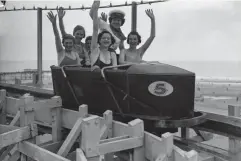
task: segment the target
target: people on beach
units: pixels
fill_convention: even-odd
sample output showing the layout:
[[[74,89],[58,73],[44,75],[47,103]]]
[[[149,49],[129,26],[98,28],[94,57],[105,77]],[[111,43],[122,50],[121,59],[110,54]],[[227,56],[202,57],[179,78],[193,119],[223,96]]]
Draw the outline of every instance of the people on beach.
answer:
[[[147,15],[151,20],[151,31],[150,36],[143,45],[139,48],[136,47],[141,43],[141,37],[138,32],[134,31],[133,31],[128,34],[127,41],[128,45],[129,43],[129,48],[127,49],[123,48],[120,52],[119,61],[120,64],[124,64],[129,63],[127,64],[134,63],[140,63],[144,61],[142,59],[144,54],[151,44],[155,37],[155,17],[152,10],[150,9],[149,9],[145,11]]]
[[[74,40],[74,46],[73,51],[74,49],[77,53],[78,52],[80,59],[82,65],[91,65],[89,64],[84,64],[85,60],[84,62],[85,58],[86,60],[85,55],[86,57],[84,49],[85,45],[82,41],[83,38],[85,38],[85,30],[83,26],[79,25],[77,25],[73,30],[73,35],[75,39]],[[62,36],[63,37],[67,34],[65,30],[63,19],[64,15],[65,17],[65,12],[63,8],[61,6],[57,11],[59,19],[59,25]],[[88,61],[85,63],[89,63]]]
[[[115,40],[115,43],[110,47],[110,51],[115,51],[118,47],[120,50],[124,47],[123,43],[126,38],[121,29],[121,26],[123,26],[125,22],[125,14],[123,11],[119,10],[111,10],[109,14],[109,25],[107,22],[107,15],[104,13],[101,14],[101,18],[98,18],[99,28],[98,28],[100,31],[101,32],[105,30],[112,34]],[[92,7],[90,11],[90,16],[93,20],[93,13],[96,11],[94,10],[98,10],[98,8],[94,8]]]
[[[80,64],[81,59],[80,59],[77,51],[72,49],[74,48],[74,45],[75,39],[72,35],[68,34],[64,34],[62,39],[62,43],[61,45],[61,41],[58,29],[57,30],[57,25],[56,20],[57,14],[54,15],[52,11],[49,11],[47,15],[48,18],[52,24],[55,37],[56,49],[57,50],[58,66],[69,65],[75,65]],[[63,47],[62,45],[63,43]]]
[[[100,1],[99,0],[95,0],[93,3],[91,11],[93,22],[93,31],[91,43],[91,49],[90,47],[91,52],[90,56],[91,64],[93,70],[97,68],[102,69],[103,67],[117,65],[117,61],[116,54],[115,52],[109,50],[111,46],[111,45],[115,44],[115,39],[113,35],[107,30],[101,31],[98,35],[99,23],[100,21],[98,17],[98,10],[100,5]]]

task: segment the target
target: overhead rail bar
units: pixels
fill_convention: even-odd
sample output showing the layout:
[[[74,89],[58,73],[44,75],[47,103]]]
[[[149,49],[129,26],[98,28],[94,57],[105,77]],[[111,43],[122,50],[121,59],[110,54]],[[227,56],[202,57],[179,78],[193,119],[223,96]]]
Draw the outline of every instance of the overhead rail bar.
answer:
[[[33,6],[33,8],[25,8],[24,6],[21,8],[15,8],[15,7],[11,9],[7,9],[5,5],[5,9],[1,10],[0,11],[0,12],[13,11],[28,11],[39,10],[37,9],[42,7],[37,7]],[[101,6],[98,8],[108,8],[119,7],[128,6],[132,6],[132,2],[128,3],[126,0],[126,2],[122,4],[112,5],[112,3],[111,3],[108,5]],[[154,3],[165,2],[169,0],[156,0],[154,1],[147,1],[143,2],[145,1],[136,2],[136,5],[150,4],[150,5]],[[64,10],[86,10],[91,9],[91,6],[86,7],[83,5],[80,7],[73,7],[73,9],[70,5],[68,8],[65,8],[63,7]],[[48,8],[46,5],[45,7],[41,9],[44,10],[58,10],[59,6],[58,6],[55,8]]]

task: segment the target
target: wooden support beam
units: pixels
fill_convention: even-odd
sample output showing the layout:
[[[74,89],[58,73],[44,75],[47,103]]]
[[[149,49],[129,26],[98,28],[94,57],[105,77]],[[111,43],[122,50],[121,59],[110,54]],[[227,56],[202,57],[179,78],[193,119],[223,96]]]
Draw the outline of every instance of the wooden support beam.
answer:
[[[133,156],[132,160],[135,161],[145,161],[145,157],[144,146],[143,147],[144,143],[144,124],[142,120],[139,119],[135,119],[137,120],[134,120],[128,123],[129,126],[131,130],[130,132],[130,136],[133,137],[139,137],[143,139],[141,139],[142,141],[142,146],[134,148],[133,155]]]
[[[103,116],[106,129],[105,133],[106,135],[106,137],[104,135],[104,138],[111,138],[113,137],[113,115],[112,111],[108,110],[104,112]],[[109,153],[105,155],[104,156],[105,161],[112,161],[114,157],[114,154],[113,153]]]
[[[162,135],[162,138],[156,136],[152,134],[145,132],[145,138],[144,142],[145,150],[145,155],[146,159],[151,160],[155,160],[159,157],[163,155],[167,155],[168,157],[172,157],[173,145],[174,147],[173,140],[173,134],[169,133],[166,133]]]
[[[79,147],[77,150],[76,148],[76,161],[87,161],[87,160],[83,152]]]
[[[8,132],[14,130],[19,129],[19,127],[15,126],[8,125],[4,125],[0,124],[0,134]]]
[[[20,112],[19,110],[13,119],[10,124],[10,126],[13,126],[17,124],[20,120]]]
[[[80,117],[77,121],[75,125],[74,126],[65,140],[63,144],[60,148],[57,154],[61,156],[66,157],[70,150],[73,145],[77,139],[80,134],[80,133],[82,129],[82,118]]]
[[[7,146],[18,143],[19,142],[27,139],[32,138],[32,137],[37,135],[36,130],[37,132],[37,126],[35,125],[31,126],[35,128],[31,129],[31,127],[27,126],[26,127],[22,127],[18,129],[7,132],[0,135],[0,149]],[[31,131],[34,130],[35,132]]]
[[[101,139],[99,143],[101,144],[108,143],[116,141],[120,141],[121,140],[130,138],[129,135],[122,135],[124,136],[120,136],[107,139],[102,140]]]
[[[230,152],[234,153],[234,154],[239,152],[241,151],[241,147],[240,140],[237,140],[231,137],[229,139],[229,148]],[[241,105],[238,106],[228,105],[228,115],[231,116],[240,117],[240,111]]]
[[[174,161],[198,161],[198,153],[196,151],[192,150],[188,152],[184,151],[176,146],[174,146]]]
[[[17,148],[18,145],[10,145],[14,147],[12,148],[11,149],[8,153],[7,156],[1,161],[18,161],[19,157],[20,159],[20,154],[18,150],[18,146]]]
[[[64,141],[53,142],[51,141],[50,143],[42,145],[40,145],[40,147],[54,153],[57,153],[60,148],[62,145]]]
[[[143,137],[131,137],[133,138],[128,138],[120,140],[118,140],[110,142],[103,143],[98,145],[98,151],[100,151],[96,154],[100,155],[103,155],[109,153],[116,152],[120,151],[125,150],[136,148],[143,146]]]
[[[6,122],[6,90],[2,89],[4,90],[0,90],[0,124],[5,124]]]
[[[55,96],[50,99],[57,104],[59,105],[51,109],[52,117],[52,137],[53,141],[58,141],[62,140],[62,125],[61,118],[62,116],[61,111],[62,101],[60,97],[59,96]]]
[[[81,145],[81,149],[84,151],[87,158],[94,157],[99,155],[99,153],[97,145],[99,144],[100,138],[100,133],[99,135],[100,129],[100,120],[98,116],[91,116],[87,118],[84,118],[83,121],[82,130]]]
[[[32,158],[33,159],[38,160],[55,161],[71,161],[63,157],[51,152],[36,145],[32,143],[25,141],[19,143],[19,149],[18,149],[19,151],[27,156]]]
[[[32,124],[30,123],[33,123],[35,119],[34,110],[31,106],[31,103],[32,105],[34,101],[34,97],[32,96],[23,96],[25,97],[21,98],[20,111],[20,126],[22,127],[27,126]],[[27,161],[27,156],[26,156],[23,154],[21,154],[20,157],[21,157],[21,161]],[[36,143],[36,137],[33,137],[30,141],[34,143]]]
[[[15,147],[17,151],[17,145],[15,144],[11,144],[13,145],[8,146],[4,152],[0,155],[0,159],[1,161],[6,160],[8,160],[10,151],[14,149],[14,147]]]

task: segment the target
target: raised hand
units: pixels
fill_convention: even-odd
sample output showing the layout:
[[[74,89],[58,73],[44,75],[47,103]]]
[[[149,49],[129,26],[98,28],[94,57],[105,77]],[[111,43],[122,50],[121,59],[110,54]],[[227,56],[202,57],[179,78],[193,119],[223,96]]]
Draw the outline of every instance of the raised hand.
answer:
[[[107,16],[103,11],[101,14],[101,17],[100,17],[103,21],[107,22]]]
[[[56,18],[57,14],[54,15],[52,11],[51,11],[47,13],[47,16],[50,21],[52,24],[56,24]]]
[[[145,11],[148,17],[152,18],[150,19],[155,19],[155,17],[153,13],[153,10],[152,9],[149,9],[145,10]]]
[[[63,18],[65,16],[65,12],[63,8],[64,7],[60,7],[57,11],[58,15],[59,18]]]

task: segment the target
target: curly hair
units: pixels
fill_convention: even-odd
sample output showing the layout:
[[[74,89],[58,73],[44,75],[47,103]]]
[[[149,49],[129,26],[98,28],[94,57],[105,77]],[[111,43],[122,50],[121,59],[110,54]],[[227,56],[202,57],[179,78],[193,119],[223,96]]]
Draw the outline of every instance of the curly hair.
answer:
[[[75,39],[72,35],[68,34],[65,34],[62,39],[62,44],[64,44],[64,41],[67,39],[71,39],[73,42],[74,44]]]
[[[129,33],[127,38],[127,42],[129,45],[129,39],[130,35],[136,35],[138,39],[138,44],[142,43],[141,42],[141,37],[138,32],[134,31],[133,31]]]
[[[114,38],[110,32],[106,30],[103,31],[98,34],[98,40],[97,41],[99,45],[100,43],[100,41],[103,35],[103,34],[107,33],[110,34],[111,38],[111,45],[110,46],[114,44],[115,43],[115,39]]]
[[[92,39],[92,36],[87,36],[85,40],[85,43],[88,43],[86,42]]]

